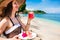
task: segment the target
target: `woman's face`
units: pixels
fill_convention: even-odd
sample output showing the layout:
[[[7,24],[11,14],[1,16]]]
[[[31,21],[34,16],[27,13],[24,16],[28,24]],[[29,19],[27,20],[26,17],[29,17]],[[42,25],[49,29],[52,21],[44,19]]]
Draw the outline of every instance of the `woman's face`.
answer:
[[[12,6],[13,4],[13,9],[14,11],[18,11],[19,5],[16,1],[13,1]]]

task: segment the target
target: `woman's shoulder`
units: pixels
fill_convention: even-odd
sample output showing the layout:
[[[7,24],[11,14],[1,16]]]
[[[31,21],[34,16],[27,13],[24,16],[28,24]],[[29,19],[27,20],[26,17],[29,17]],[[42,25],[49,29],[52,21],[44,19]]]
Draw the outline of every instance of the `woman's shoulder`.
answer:
[[[5,17],[0,21],[0,24],[4,26],[8,26],[9,22],[8,23],[8,19],[9,18]]]
[[[3,17],[5,18],[0,17],[0,22],[8,22],[8,17]]]

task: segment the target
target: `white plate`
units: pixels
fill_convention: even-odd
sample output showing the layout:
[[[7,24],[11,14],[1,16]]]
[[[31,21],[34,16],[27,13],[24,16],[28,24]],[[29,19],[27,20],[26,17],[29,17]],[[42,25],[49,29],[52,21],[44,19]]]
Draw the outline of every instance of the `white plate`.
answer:
[[[19,34],[19,38],[23,39],[32,39],[36,37],[36,33],[34,33],[32,32],[31,36],[33,37],[23,37],[25,38],[22,37],[22,33]]]

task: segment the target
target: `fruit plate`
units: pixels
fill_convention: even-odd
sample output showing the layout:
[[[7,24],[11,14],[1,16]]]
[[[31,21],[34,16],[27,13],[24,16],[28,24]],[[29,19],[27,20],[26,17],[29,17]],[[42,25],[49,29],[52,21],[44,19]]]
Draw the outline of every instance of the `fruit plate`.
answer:
[[[24,33],[20,33],[19,35],[19,38],[24,39],[32,39],[36,37],[36,33],[33,32],[32,31],[30,36],[32,37],[26,36],[28,37],[23,37],[22,34]]]

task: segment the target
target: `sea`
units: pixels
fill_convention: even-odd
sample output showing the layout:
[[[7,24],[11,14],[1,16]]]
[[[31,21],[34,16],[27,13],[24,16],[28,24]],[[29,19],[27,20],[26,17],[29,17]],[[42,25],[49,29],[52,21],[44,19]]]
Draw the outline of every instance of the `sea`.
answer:
[[[34,15],[35,17],[40,19],[40,18],[49,20],[60,23],[60,13],[52,13],[40,14],[35,13]],[[23,14],[24,16],[28,16],[28,14]]]

